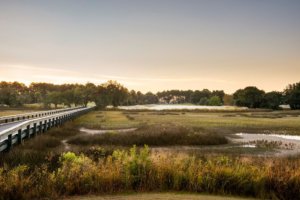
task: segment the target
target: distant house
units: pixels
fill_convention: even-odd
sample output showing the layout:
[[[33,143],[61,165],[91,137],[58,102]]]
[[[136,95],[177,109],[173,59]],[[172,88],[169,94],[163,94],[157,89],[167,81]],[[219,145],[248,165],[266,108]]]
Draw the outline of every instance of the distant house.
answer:
[[[159,98],[159,103],[162,104],[177,104],[184,103],[185,101],[185,96],[176,96],[168,95],[170,96],[166,96]]]

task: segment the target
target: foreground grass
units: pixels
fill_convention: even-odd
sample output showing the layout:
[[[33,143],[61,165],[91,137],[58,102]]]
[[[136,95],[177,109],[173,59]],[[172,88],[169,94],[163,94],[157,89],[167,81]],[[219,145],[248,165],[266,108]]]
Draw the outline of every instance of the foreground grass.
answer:
[[[252,200],[249,198],[227,197],[221,196],[206,195],[194,194],[192,194],[172,193],[144,193],[140,194],[136,194],[116,195],[111,195],[91,196],[84,196],[68,198],[64,199],[65,200]]]
[[[50,129],[47,133],[40,134],[34,138],[29,139],[24,141],[22,145],[15,145],[9,153],[0,153],[0,166],[6,165],[9,167],[14,167],[20,165],[26,165],[30,167],[39,166],[50,161],[56,162],[60,154],[66,151],[65,146],[62,141],[68,138],[73,137],[79,134],[78,127],[74,126],[74,122],[68,122],[61,127],[59,127]]]
[[[77,154],[70,152],[62,154],[56,161],[56,166],[49,167],[50,161],[43,164],[45,165],[29,167],[25,165],[21,165],[13,168],[7,167],[0,168],[0,200],[16,200],[39,199],[47,198],[50,199],[58,199],[64,196],[82,195],[91,194],[111,194],[129,192],[158,192],[167,191],[201,193],[223,195],[245,196],[266,199],[281,199],[296,200],[300,195],[300,163],[299,159],[273,159],[259,158],[253,159],[249,158],[217,157],[207,157],[197,158],[189,156],[176,155],[172,154],[150,154],[148,147],[139,150],[134,147],[130,151],[120,150],[116,150],[110,155],[101,157],[102,150],[95,149],[93,155]]]

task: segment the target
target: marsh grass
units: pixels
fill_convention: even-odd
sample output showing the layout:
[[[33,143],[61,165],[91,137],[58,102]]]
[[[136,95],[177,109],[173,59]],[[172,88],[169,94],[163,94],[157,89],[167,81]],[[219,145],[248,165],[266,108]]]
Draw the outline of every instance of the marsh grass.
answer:
[[[209,112],[179,111],[120,111],[116,110],[114,111],[95,111],[90,113],[75,120],[75,124],[81,127],[96,129],[116,129],[138,127],[143,126],[145,123],[149,125],[172,123],[183,126],[190,127],[199,127],[204,128],[209,132],[216,130],[221,134],[241,132],[259,133],[267,131],[270,131],[274,133],[278,133],[285,132],[285,134],[300,135],[300,111],[254,111],[249,110],[245,111]],[[100,115],[104,117],[95,117]]]
[[[226,144],[228,141],[224,135],[220,135],[216,133],[206,133],[199,129],[188,128],[174,124],[162,124],[160,125],[146,125],[137,129],[136,131],[124,133],[108,133],[96,135],[80,135],[69,140],[69,144],[82,145],[113,145],[130,146],[135,145],[142,146],[146,144],[152,146],[158,146],[181,145],[213,145]]]
[[[199,158],[170,154],[151,154],[147,146],[140,149],[134,147],[129,150],[117,150],[113,151],[112,155],[105,156],[99,155],[100,159],[94,160],[83,154],[79,155],[71,152],[64,153],[58,159],[58,167],[51,169],[45,165],[33,168],[23,165],[11,168],[0,168],[0,200],[6,200],[49,199],[58,199],[62,196],[93,194],[112,194],[125,192],[174,191],[226,195],[233,195],[253,197],[264,199],[281,199],[296,200],[300,195],[300,164],[299,159],[294,159],[280,158],[276,159],[258,158],[254,159],[250,158],[243,158],[220,156],[222,157],[205,157]]]
[[[141,122],[136,122],[130,114],[124,114],[123,112],[119,111],[94,111],[92,112],[91,112],[86,115],[82,116],[75,120],[75,122],[76,126],[94,129],[108,129],[129,128],[138,126]],[[127,115],[130,117],[125,116]]]
[[[133,115],[126,114],[127,119],[130,120],[135,120],[135,117],[131,116]]]
[[[50,129],[50,130],[43,134],[39,134],[35,137],[24,141],[22,145],[15,145],[9,153],[4,152],[0,154],[0,165],[2,166],[6,165],[11,166],[26,165],[31,167],[36,166],[40,166],[50,161],[49,165],[57,165],[54,158],[57,158],[61,153],[65,151],[62,142],[63,139],[69,138],[79,134],[78,127],[74,126],[73,122],[66,122],[63,126]]]
[[[299,119],[295,113],[291,114],[283,113],[287,116],[276,118],[240,116],[236,113],[183,112],[186,114],[171,114],[157,115],[152,112],[140,112],[136,114],[128,112],[130,116],[134,115],[135,120],[129,120],[123,112],[117,111],[95,111],[66,124],[59,128],[54,128],[46,133],[27,141],[22,145],[16,146],[7,154],[0,154],[0,200],[59,199],[64,195],[109,194],[122,192],[173,191],[247,196],[265,199],[284,199],[295,200],[300,198],[300,157],[290,158],[268,158],[241,156],[219,156],[232,149],[219,149],[218,155],[209,152],[210,147],[202,151],[197,157],[190,154],[170,153],[150,153],[148,147],[142,148],[136,147],[129,149],[133,144],[142,145],[160,146],[185,145],[222,144],[227,142],[225,135],[241,130],[250,131],[282,131],[286,133],[300,134]],[[131,133],[118,133],[88,136],[82,136],[78,129],[80,127],[98,127],[111,128],[136,127],[137,124],[139,129]],[[78,149],[75,153],[71,152],[66,153],[61,140],[70,139],[70,143],[78,144]],[[228,117],[222,116],[229,114],[236,115]],[[268,112],[260,115],[272,115]],[[238,152],[237,147],[231,151]]]

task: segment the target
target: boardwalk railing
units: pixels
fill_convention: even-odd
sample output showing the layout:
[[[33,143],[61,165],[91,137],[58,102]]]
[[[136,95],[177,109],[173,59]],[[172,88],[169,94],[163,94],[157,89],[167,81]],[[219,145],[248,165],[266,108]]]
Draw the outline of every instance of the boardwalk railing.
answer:
[[[74,108],[59,109],[53,110],[42,111],[27,113],[21,114],[8,116],[0,117],[0,124],[4,124],[12,122],[20,121],[28,119],[35,118],[39,117],[46,116],[58,113],[72,110],[80,108],[84,108],[82,107],[76,107]]]
[[[0,152],[10,150],[14,144],[21,144],[24,139],[28,139],[38,134],[43,133],[50,129],[51,127],[58,126],[71,119],[88,112],[95,107],[81,107],[78,108],[61,112],[47,116],[32,119],[21,122],[8,128],[4,130],[0,131]]]

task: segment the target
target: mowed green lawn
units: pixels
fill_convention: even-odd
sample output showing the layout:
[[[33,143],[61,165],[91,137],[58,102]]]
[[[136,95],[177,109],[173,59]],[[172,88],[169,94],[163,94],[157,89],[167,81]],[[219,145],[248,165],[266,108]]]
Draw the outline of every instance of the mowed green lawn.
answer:
[[[160,194],[160,193],[149,194],[145,193],[146,194],[138,194],[118,195],[113,195],[93,196],[81,196],[63,199],[66,200],[252,200],[249,198],[227,197],[209,195],[189,194],[168,193],[164,193]]]
[[[293,134],[300,135],[300,111],[286,111],[264,112],[182,112],[178,111],[166,112],[145,111],[147,112],[129,111],[94,111],[75,120],[79,125],[87,128],[104,129],[112,129],[125,128],[138,127],[146,124],[150,125],[159,124],[174,124],[184,126],[198,127],[204,129],[217,131],[221,133],[233,133],[241,131],[256,132],[275,132],[281,134]]]

